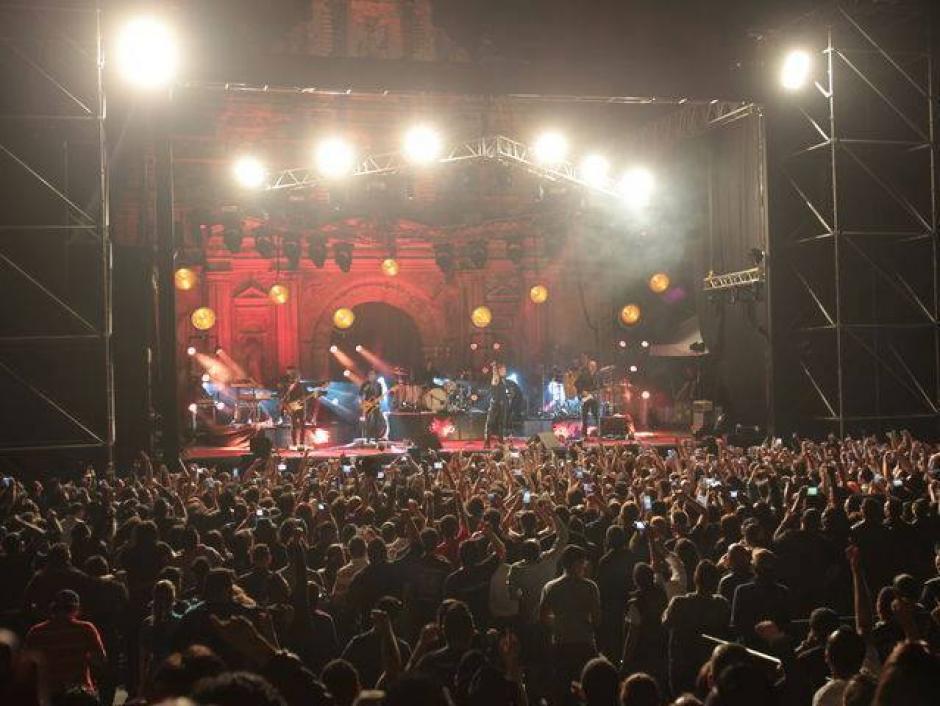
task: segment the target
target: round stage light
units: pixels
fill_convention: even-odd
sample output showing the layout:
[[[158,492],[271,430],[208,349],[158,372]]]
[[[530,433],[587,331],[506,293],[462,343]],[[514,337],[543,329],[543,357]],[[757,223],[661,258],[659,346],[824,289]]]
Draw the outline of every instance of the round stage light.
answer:
[[[620,340],[618,343],[619,347],[622,348],[626,348],[627,346],[627,342],[624,340]]]
[[[476,328],[486,328],[492,321],[492,312],[487,306],[479,306],[474,309],[471,314],[471,321]]]
[[[224,410],[226,407],[225,403],[221,401],[217,401],[215,405],[216,409],[220,411]]]
[[[804,87],[807,83],[810,77],[812,66],[812,58],[810,54],[803,50],[793,50],[786,55],[782,64],[780,74],[780,80],[781,84],[786,90],[795,91]]]
[[[289,290],[287,286],[278,283],[273,285],[269,290],[268,295],[269,299],[275,304],[280,305],[287,303],[290,296]]]
[[[659,272],[652,275],[649,280],[649,287],[652,292],[659,294],[664,293],[669,287],[671,282],[669,276],[665,273]]]
[[[349,329],[354,323],[356,318],[354,313],[350,308],[342,307],[336,310],[333,315],[333,322],[336,327],[340,329]]]
[[[214,310],[208,307],[200,307],[193,311],[191,315],[191,322],[194,327],[199,330],[209,330],[216,324],[216,315]]]
[[[193,346],[189,346],[186,351],[188,356],[195,356],[195,355],[197,351],[195,347]]]
[[[580,176],[583,181],[593,187],[603,187],[607,182],[609,177],[610,167],[609,161],[601,155],[593,154],[586,157],[582,160],[579,170]]]
[[[364,347],[360,344],[357,344],[355,347],[356,352],[362,352],[363,348]]]
[[[628,326],[634,325],[640,321],[642,313],[640,307],[635,304],[628,304],[623,307],[620,312],[620,319],[622,323]]]
[[[351,370],[347,369],[346,368],[343,372],[343,376],[347,378],[349,378],[353,375],[352,374]]]
[[[477,350],[479,346],[478,343],[474,342],[473,341],[470,345],[470,349],[473,351],[475,351]]]
[[[338,352],[339,348],[335,344],[330,346],[329,351],[334,354]]]
[[[354,171],[356,157],[354,149],[349,143],[339,138],[326,138],[317,146],[315,156],[317,171],[326,178],[337,178],[349,175]]]
[[[643,400],[649,400],[651,395],[650,391],[645,390],[641,392],[641,396]]]
[[[405,135],[403,147],[403,153],[408,160],[417,164],[427,164],[437,160],[441,155],[443,144],[440,135],[431,127],[424,125],[418,125],[410,129]]]
[[[641,342],[641,347],[645,348],[649,348],[651,346],[650,345],[649,341],[645,340],[644,340],[642,341]]]
[[[529,296],[531,301],[536,304],[541,304],[547,301],[548,297],[548,289],[543,285],[539,284],[534,286],[530,289]]]
[[[192,403],[188,405],[188,409],[190,413],[194,414],[196,413],[198,408],[196,404],[197,403]]]
[[[237,183],[244,188],[255,189],[263,185],[267,176],[267,170],[261,161],[254,157],[248,156],[243,156],[236,160],[232,168],[232,173]]]
[[[625,172],[619,184],[619,191],[626,204],[633,209],[641,209],[647,206],[651,199],[654,188],[654,180],[652,174],[646,168],[638,167]]]
[[[637,373],[638,371],[638,366],[634,364],[629,366],[629,372],[633,373]]]
[[[566,139],[561,133],[554,131],[549,131],[538,136],[533,146],[533,151],[536,161],[546,165],[556,165],[564,160],[568,152],[568,144]]]
[[[492,350],[497,351],[501,349],[501,344],[498,342],[494,342],[492,345]]]
[[[399,265],[394,258],[387,258],[381,263],[381,268],[384,274],[391,277],[396,276],[399,272]]]
[[[198,275],[193,269],[182,267],[175,270],[174,275],[174,283],[176,288],[181,291],[188,291],[193,289],[198,282]]]
[[[178,70],[180,59],[178,42],[175,34],[168,24],[155,17],[146,16],[133,19],[123,26],[118,34],[115,49],[115,64],[124,79],[142,88],[153,89],[164,87],[172,82]]]

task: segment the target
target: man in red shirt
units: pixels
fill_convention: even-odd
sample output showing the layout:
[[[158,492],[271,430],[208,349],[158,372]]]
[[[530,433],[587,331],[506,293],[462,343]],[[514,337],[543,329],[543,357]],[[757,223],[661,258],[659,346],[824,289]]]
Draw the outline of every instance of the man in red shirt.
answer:
[[[92,623],[78,620],[79,606],[79,595],[73,591],[66,589],[58,592],[52,603],[52,618],[32,627],[26,637],[25,648],[41,655],[52,695],[61,693],[73,687],[81,687],[94,691],[95,685],[91,673],[91,667],[100,668],[105,665],[105,651],[98,630]]]

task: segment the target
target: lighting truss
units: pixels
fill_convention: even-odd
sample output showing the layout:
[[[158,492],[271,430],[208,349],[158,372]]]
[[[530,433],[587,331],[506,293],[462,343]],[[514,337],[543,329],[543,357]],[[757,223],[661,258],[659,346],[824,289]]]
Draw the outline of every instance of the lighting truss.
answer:
[[[815,53],[814,78],[803,91],[778,102],[793,114],[789,122],[781,118],[774,144],[777,187],[774,245],[776,267],[772,290],[778,320],[792,322],[776,350],[779,412],[788,413],[809,431],[832,430],[840,435],[907,426],[931,437],[940,430],[940,290],[938,286],[938,210],[936,150],[936,89],[928,18],[916,3],[877,3],[848,8],[837,6],[813,13],[792,30]]]
[[[749,288],[765,282],[765,275],[761,267],[755,267],[744,270],[721,274],[709,274],[703,280],[703,290],[707,292],[716,291]]]
[[[581,179],[574,164],[566,161],[551,165],[541,164],[531,156],[531,150],[526,144],[502,135],[476,139],[453,145],[436,164],[446,164],[487,160],[520,168],[544,180],[574,185],[592,190],[613,197],[619,196],[612,182],[600,185],[591,184]],[[356,165],[351,177],[361,177],[397,173],[415,168],[400,151],[366,156]],[[326,181],[314,167],[300,167],[273,173],[266,187],[268,191],[312,188]]]
[[[0,331],[0,414],[7,433],[0,444],[0,454],[23,454],[29,452],[76,452],[88,457],[112,459],[114,440],[114,391],[111,340],[111,248],[108,211],[108,168],[104,129],[105,105],[102,77],[101,11],[96,0],[77,0],[56,5],[43,3],[1,3],[0,70],[6,89],[0,103],[0,164],[10,196],[0,215],[0,290],[4,299],[4,325]]]

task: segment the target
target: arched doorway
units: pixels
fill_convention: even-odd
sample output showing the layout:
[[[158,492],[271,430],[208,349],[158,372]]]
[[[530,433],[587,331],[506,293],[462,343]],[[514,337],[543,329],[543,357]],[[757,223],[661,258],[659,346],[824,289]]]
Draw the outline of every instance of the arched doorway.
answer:
[[[384,302],[371,301],[354,306],[355,322],[351,328],[344,331],[333,328],[330,345],[335,345],[354,360],[359,370],[365,373],[374,364],[365,356],[355,350],[360,345],[393,367],[400,367],[410,370],[420,370],[423,365],[422,339],[419,329],[413,318],[403,310]],[[332,380],[341,379],[345,366],[335,357],[331,356],[329,373]]]

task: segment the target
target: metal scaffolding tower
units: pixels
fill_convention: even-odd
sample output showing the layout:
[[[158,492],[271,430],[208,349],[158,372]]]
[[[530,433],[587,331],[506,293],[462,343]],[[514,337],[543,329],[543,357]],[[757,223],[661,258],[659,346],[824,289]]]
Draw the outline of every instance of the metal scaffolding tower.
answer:
[[[0,2],[0,72],[4,88],[0,102],[0,183],[6,196],[0,216],[0,346],[0,417],[3,421],[0,454],[13,455],[31,452],[72,452],[83,457],[111,458],[114,440],[114,405],[111,342],[111,252],[109,235],[107,165],[100,10],[95,0],[76,0],[68,3]]]
[[[935,120],[936,97],[928,19],[917,3],[859,4],[850,11],[838,5],[808,16],[779,34],[774,47],[799,46],[815,55],[815,79],[800,93],[781,95],[772,119],[770,147],[775,176],[772,243],[777,254],[773,298],[780,343],[776,352],[778,419],[789,419],[791,427],[847,433],[907,427],[936,435],[940,413],[940,354],[938,321],[937,202]]]

